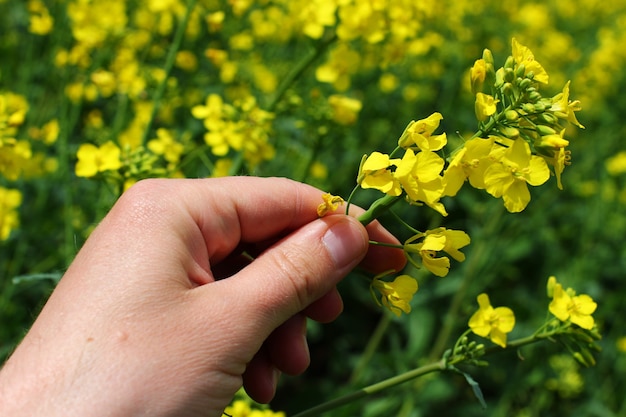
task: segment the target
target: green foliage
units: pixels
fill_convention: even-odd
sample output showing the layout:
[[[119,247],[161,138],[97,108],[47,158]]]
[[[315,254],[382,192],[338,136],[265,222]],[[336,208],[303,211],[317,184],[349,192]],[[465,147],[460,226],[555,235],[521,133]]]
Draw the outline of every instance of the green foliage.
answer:
[[[498,63],[509,55],[512,36],[530,48],[551,77],[543,95],[552,97],[571,79],[571,95],[583,103],[578,118],[586,130],[567,129],[573,163],[563,172],[563,191],[557,190],[553,177],[545,187],[532,187],[530,205],[520,214],[507,213],[500,200],[466,186],[453,198],[442,198],[449,215],[444,218],[434,211],[397,206],[394,212],[418,231],[440,226],[467,231],[473,242],[463,250],[468,260],[455,264],[446,278],[433,277],[423,269],[409,271],[421,283],[408,315],[391,316],[372,303],[362,272],[355,272],[340,284],[346,311],[333,325],[311,325],[312,368],[303,376],[285,379],[271,408],[291,414],[440,359],[466,329],[478,294],[487,292],[493,304],[512,307],[517,323],[508,340],[532,334],[549,316],[545,286],[549,275],[599,303],[594,317],[603,336],[596,366],[587,368],[572,360],[558,339],[488,356],[489,367],[458,366],[470,379],[458,373],[430,374],[329,412],[328,416],[374,416],[485,415],[468,381],[478,383],[490,416],[615,416],[625,414],[623,375],[626,371],[626,326],[621,322],[626,264],[626,162],[618,157],[624,152],[625,76],[626,5],[620,2],[505,1],[347,1],[341,6],[330,0],[187,1],[178,0],[0,1],[0,190],[18,190],[20,198],[0,196],[0,359],[7,358],[92,229],[127,186],[146,177],[205,177],[231,174],[287,176],[347,197],[355,185],[361,157],[374,151],[392,152],[407,123],[441,112],[441,126],[453,148],[469,139],[477,127],[468,70],[488,47]],[[80,148],[92,166],[102,167],[92,176],[76,170]],[[213,113],[201,110],[211,93],[222,99]],[[399,237],[405,232],[388,213],[380,217]],[[364,192],[351,202],[367,206],[379,194]],[[97,153],[107,141],[114,144],[120,155]]]

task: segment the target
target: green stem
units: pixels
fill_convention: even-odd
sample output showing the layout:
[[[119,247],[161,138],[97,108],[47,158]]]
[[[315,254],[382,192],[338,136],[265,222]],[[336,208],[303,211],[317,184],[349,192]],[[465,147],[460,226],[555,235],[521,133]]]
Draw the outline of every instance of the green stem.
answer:
[[[390,378],[333,400],[326,402],[294,415],[293,417],[301,417],[318,416],[322,413],[342,406],[367,396],[374,394],[424,375],[437,371],[442,371],[446,369],[446,365],[445,361],[441,360],[440,361],[423,366],[401,374]]]
[[[333,35],[319,44],[306,56],[296,64],[286,76],[278,87],[275,95],[270,102],[268,106],[268,111],[273,112],[284,95],[287,91],[294,83],[326,50],[337,38],[336,34]]]
[[[153,99],[153,104],[152,111],[145,128],[141,143],[145,144],[150,133],[151,127],[158,111],[160,102],[164,95],[168,80],[176,59],[176,55],[179,50],[192,12],[195,7],[197,0],[189,0],[187,6],[185,13],[177,29],[171,46],[169,49],[164,68],[164,78],[158,86]]]
[[[402,195],[398,196],[391,196],[387,195],[373,202],[369,209],[357,218],[364,226],[367,225],[376,219],[381,215],[388,210],[395,204],[402,199]]]
[[[369,340],[350,378],[350,383],[354,384],[358,382],[364,370],[376,351],[381,342],[384,335],[391,322],[391,316],[388,314],[383,314],[375,330]]]
[[[317,416],[324,412],[340,407],[367,396],[375,394],[395,386],[433,372],[450,370],[454,370],[453,366],[470,359],[464,355],[453,356],[447,360],[443,358],[439,360],[384,380],[330,401],[323,403],[299,413],[296,414],[292,417],[302,417]],[[484,356],[489,354],[506,350],[513,350],[551,337],[559,333],[559,330],[546,332],[532,335],[508,342],[505,348],[494,346],[485,350]]]

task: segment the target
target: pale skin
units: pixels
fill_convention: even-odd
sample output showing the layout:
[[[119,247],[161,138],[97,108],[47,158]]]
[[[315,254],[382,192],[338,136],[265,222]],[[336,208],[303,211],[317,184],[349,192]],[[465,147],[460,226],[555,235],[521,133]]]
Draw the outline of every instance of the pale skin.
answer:
[[[309,365],[305,323],[307,318],[329,323],[341,313],[343,306],[335,285],[359,264],[375,273],[404,267],[402,251],[368,245],[368,239],[397,244],[397,240],[375,221],[365,229],[355,218],[338,213],[317,219],[316,208],[321,201],[322,191],[287,179],[265,179],[249,177],[232,177],[219,179],[179,180],[151,180],[139,182],[124,194],[84,244],[19,347],[0,371],[0,416],[220,416],[242,384],[251,397],[263,403],[273,399],[279,374],[301,374]]]

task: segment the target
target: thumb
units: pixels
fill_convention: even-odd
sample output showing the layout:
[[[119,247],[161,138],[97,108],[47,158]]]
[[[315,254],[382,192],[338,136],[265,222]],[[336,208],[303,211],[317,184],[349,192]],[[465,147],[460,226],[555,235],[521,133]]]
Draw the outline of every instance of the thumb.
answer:
[[[249,265],[233,276],[218,283],[231,282],[229,289],[232,293],[233,299],[246,306],[244,314],[252,316],[246,321],[257,326],[256,330],[268,334],[285,321],[327,293],[364,258],[368,248],[368,235],[366,230],[355,218],[342,215],[332,215],[309,223],[292,233],[265,251]]]

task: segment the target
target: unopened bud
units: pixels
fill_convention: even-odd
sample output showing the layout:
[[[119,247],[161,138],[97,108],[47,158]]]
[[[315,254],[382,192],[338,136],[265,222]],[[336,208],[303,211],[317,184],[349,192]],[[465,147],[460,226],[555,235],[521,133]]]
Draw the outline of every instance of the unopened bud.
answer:
[[[513,69],[515,65],[515,61],[513,57],[511,56],[509,56],[505,62],[504,67],[506,69]]]
[[[508,138],[512,139],[516,139],[519,135],[520,133],[518,129],[513,127],[507,126],[502,126],[504,127],[499,127],[499,130],[502,135]]]
[[[546,107],[544,103],[538,102],[533,105],[534,109],[535,112],[538,113],[544,112],[546,109]]]
[[[473,94],[477,94],[478,92],[482,92],[483,86],[486,78],[487,72],[487,64],[484,59],[477,59],[474,64],[470,71],[471,90]]]
[[[542,97],[540,93],[536,91],[529,93],[528,96],[529,100],[534,103],[538,102]],[[542,102],[541,105],[544,110],[545,109],[545,106]],[[542,111],[544,111],[543,110],[539,110]]]
[[[521,78],[524,77],[526,69],[524,64],[522,63],[517,66],[515,73],[516,76]]]
[[[504,73],[504,80],[509,83],[514,81],[515,77],[515,74],[512,68],[506,68],[505,66]]]
[[[549,135],[554,135],[558,133],[552,128],[548,126],[543,125],[539,125],[536,127],[536,131],[542,136]]]
[[[553,125],[558,123],[558,117],[557,117],[554,115],[553,114],[544,112],[544,113],[541,114],[540,117],[545,123]]]
[[[494,65],[494,59],[492,53],[489,49],[484,49],[483,52],[482,58],[485,62],[487,64]]]
[[[507,110],[505,113],[505,117],[507,121],[515,121],[519,119],[519,115],[517,111],[513,110]]]
[[[567,147],[570,142],[562,137],[563,132],[560,134],[550,134],[543,136],[536,140],[534,144],[536,148],[540,148],[547,149],[556,150]]]
[[[518,81],[519,88],[523,90],[527,90],[532,84],[532,81],[526,78],[520,79],[522,78],[518,78],[519,82]]]

